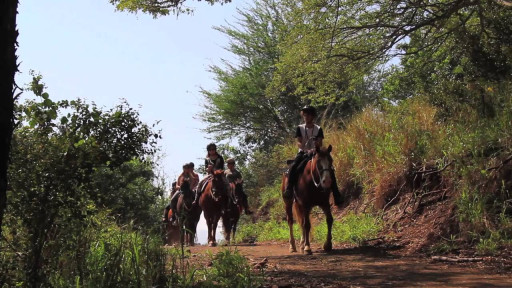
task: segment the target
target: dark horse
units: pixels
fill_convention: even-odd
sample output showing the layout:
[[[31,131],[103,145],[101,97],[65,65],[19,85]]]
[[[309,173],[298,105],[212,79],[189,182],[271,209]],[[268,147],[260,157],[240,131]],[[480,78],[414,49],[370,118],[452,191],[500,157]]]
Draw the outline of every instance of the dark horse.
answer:
[[[178,226],[180,230],[180,238],[181,244],[186,244],[190,246],[194,246],[195,242],[196,230],[202,212],[201,207],[192,204],[195,197],[195,193],[190,187],[189,179],[185,179],[181,186],[182,194],[179,196],[177,204],[177,212]]]
[[[212,247],[217,245],[216,240],[216,231],[218,223],[226,204],[227,195],[224,172],[223,170],[216,170],[211,176],[199,200],[199,205],[204,212],[204,216],[208,229],[208,245]]]
[[[327,227],[327,238],[322,248],[327,252],[332,251],[332,238],[331,229],[332,231],[333,218],[329,201],[331,188],[332,158],[330,154],[332,147],[330,144],[328,148],[317,148],[315,154],[312,159],[307,162],[302,172],[298,171],[299,174],[298,181],[294,187],[294,196],[291,200],[283,198],[289,227],[290,237],[289,241],[290,245],[290,252],[297,252],[293,232],[293,213],[294,211],[302,230],[301,243],[301,251],[305,254],[311,254],[310,241],[310,234],[311,224],[309,216],[311,211],[314,206],[319,206],[323,211],[326,217]],[[284,173],[282,181],[282,192],[284,192],[288,178]]]
[[[229,198],[226,210],[222,217],[224,232],[224,237],[227,243],[230,244],[231,238],[235,239],[235,237],[238,221],[239,221],[242,209],[243,209],[241,203],[243,195],[243,186],[241,180],[237,180],[236,182],[230,184],[228,195]]]

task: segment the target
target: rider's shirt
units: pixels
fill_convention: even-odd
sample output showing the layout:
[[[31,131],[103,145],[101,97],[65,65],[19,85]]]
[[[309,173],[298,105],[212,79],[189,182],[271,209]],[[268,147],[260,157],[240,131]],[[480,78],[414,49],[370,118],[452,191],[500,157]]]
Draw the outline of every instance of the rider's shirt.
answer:
[[[191,175],[192,177],[190,181],[190,185],[192,190],[195,190],[197,188],[199,181],[200,181],[199,176],[197,173],[193,172],[191,172]]]
[[[208,170],[208,166],[211,165],[213,166],[212,171],[208,171],[208,174],[212,174],[214,170],[224,170],[224,160],[222,156],[218,155],[216,159],[214,159],[214,160],[208,157],[205,160],[205,169]]]
[[[302,139],[301,144],[299,151],[305,151],[316,148],[315,147],[315,143],[314,139],[322,139],[324,138],[324,134],[322,129],[319,125],[313,124],[313,128],[308,128],[304,125],[306,124],[302,124],[297,126],[296,132],[295,134],[295,138],[299,138],[300,137]]]
[[[234,168],[233,170],[227,169],[225,170],[225,174],[227,178],[229,183],[233,183],[234,182],[238,179],[242,179],[242,176],[240,172]]]
[[[185,179],[188,178],[191,190],[194,190],[196,186],[197,186],[199,181],[198,177],[196,178],[192,173],[188,173],[182,172],[179,176],[177,180],[177,188],[178,186],[181,191],[181,187]]]

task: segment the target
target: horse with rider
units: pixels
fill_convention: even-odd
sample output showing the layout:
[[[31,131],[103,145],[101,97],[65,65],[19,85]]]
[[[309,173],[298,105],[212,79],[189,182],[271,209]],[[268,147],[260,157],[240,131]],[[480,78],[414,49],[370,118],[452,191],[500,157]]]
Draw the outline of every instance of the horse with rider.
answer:
[[[341,195],[338,189],[333,166],[333,160],[331,154],[332,146],[322,147],[324,135],[321,127],[313,122],[316,116],[316,109],[311,106],[306,106],[301,109],[301,115],[305,123],[297,126],[295,134],[296,142],[299,150],[294,160],[290,162],[288,172],[283,175],[282,182],[282,195],[285,206],[285,210],[289,227],[290,238],[289,239],[291,253],[296,251],[295,241],[293,233],[293,212],[294,210],[302,231],[301,242],[301,249],[304,253],[311,254],[310,241],[310,234],[311,224],[309,216],[313,207],[318,206],[322,209],[325,215],[328,228],[326,241],[323,247],[326,252],[332,250],[332,237],[331,233],[333,220],[329,199],[332,191],[335,206],[341,207],[343,200]]]

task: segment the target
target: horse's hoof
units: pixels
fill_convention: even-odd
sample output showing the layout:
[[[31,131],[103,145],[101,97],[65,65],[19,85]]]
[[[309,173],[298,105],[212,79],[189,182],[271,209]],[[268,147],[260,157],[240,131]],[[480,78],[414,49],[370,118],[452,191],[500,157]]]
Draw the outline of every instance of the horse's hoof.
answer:
[[[303,254],[310,255],[312,254],[312,251],[310,247],[308,246],[306,246],[303,251]]]
[[[210,242],[209,245],[209,247],[216,247],[217,245],[218,244],[214,242]]]
[[[323,249],[325,252],[329,252],[332,251],[332,243],[330,242],[328,243],[324,243],[323,248]]]
[[[290,247],[289,250],[290,253],[294,253],[297,252],[297,249],[294,247]]]

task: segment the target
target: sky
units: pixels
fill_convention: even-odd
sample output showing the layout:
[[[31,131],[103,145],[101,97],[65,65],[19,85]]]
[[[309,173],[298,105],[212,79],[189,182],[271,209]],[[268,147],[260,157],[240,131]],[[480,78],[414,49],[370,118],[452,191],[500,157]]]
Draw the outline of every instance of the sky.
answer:
[[[236,59],[226,49],[229,38],[211,27],[236,23],[237,8],[243,9],[249,5],[247,1],[236,0],[229,4],[209,6],[203,2],[187,1],[187,5],[196,9],[193,15],[168,16],[155,19],[149,15],[117,12],[108,0],[53,0],[49,1],[33,0],[21,0],[18,9],[17,27],[19,32],[17,53],[20,66],[15,80],[20,88],[31,81],[30,69],[41,74],[51,99],[55,101],[81,98],[107,110],[121,103],[121,99],[126,99],[130,106],[138,110],[142,121],[150,125],[158,121],[157,129],[161,129],[162,139],[158,142],[165,157],[161,160],[161,168],[169,183],[181,173],[183,163],[194,162],[197,166],[202,165],[206,152],[206,145],[212,141],[200,130],[207,127],[195,117],[202,109],[200,87],[214,91],[218,85],[207,68],[213,64],[221,64],[221,58],[236,64]],[[207,236],[203,216],[198,227],[199,242],[203,244]],[[20,98],[32,97],[28,92]]]
[[[202,110],[200,87],[212,91],[218,86],[208,68],[211,64],[220,64],[223,58],[236,64],[236,59],[226,49],[229,38],[211,27],[236,23],[236,8],[248,7],[248,1],[235,1],[229,4],[211,6],[203,2],[187,0],[186,5],[196,8],[193,15],[168,16],[155,19],[151,16],[140,13],[117,12],[108,0],[53,0],[49,1],[33,0],[21,0],[17,22],[20,34],[18,38],[19,46],[17,53],[20,69],[15,81],[21,87],[30,82],[29,69],[40,73],[52,100],[82,98],[108,110],[121,103],[121,99],[126,99],[130,106],[138,109],[142,121],[150,125],[158,121],[157,129],[161,129],[163,139],[159,141],[164,158],[161,164],[169,183],[181,173],[183,163],[193,162],[198,166],[203,164],[207,144],[212,141],[200,129],[207,127],[195,117]]]

